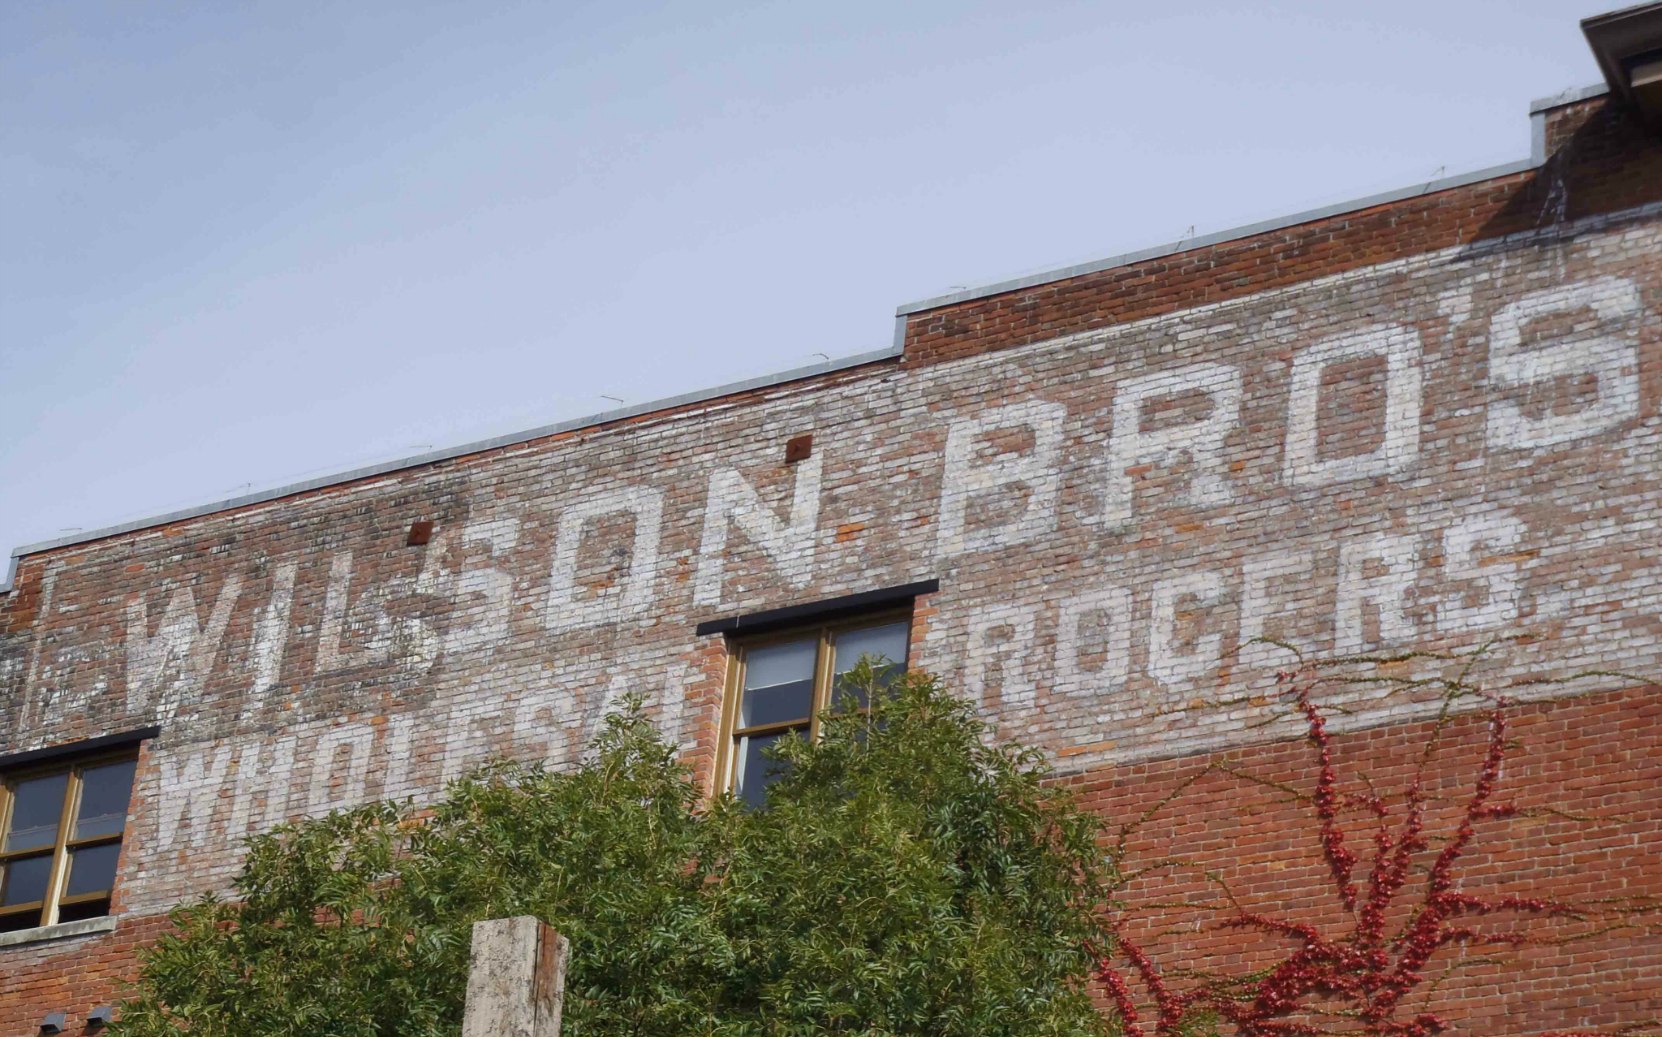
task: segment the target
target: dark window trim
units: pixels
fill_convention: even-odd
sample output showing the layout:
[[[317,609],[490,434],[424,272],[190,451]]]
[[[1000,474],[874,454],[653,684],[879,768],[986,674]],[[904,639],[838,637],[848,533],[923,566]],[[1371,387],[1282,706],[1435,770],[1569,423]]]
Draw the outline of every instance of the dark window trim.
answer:
[[[124,732],[96,737],[79,741],[0,756],[0,771],[7,771],[37,763],[62,758],[82,755],[106,749],[124,748],[155,737],[162,731],[158,725]]]
[[[939,579],[932,579],[813,602],[702,622],[695,627],[695,635],[702,636],[721,634],[757,634],[793,626],[822,622],[889,605],[896,605],[939,590]]]

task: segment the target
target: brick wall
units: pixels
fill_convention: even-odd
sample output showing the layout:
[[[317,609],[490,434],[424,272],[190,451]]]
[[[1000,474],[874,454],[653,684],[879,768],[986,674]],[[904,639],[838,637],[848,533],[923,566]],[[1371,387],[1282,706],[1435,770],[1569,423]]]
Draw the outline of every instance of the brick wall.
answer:
[[[1485,821],[1459,867],[1461,892],[1492,899],[1508,896],[1560,898],[1588,911],[1582,920],[1516,924],[1502,915],[1474,923],[1487,932],[1520,932],[1559,942],[1531,946],[1453,948],[1435,958],[1425,986],[1438,985],[1436,1001],[1410,997],[1404,1007],[1435,1009],[1461,1034],[1513,1035],[1628,1025],[1662,1019],[1662,947],[1652,914],[1612,915],[1599,910],[1613,901],[1656,904],[1662,896],[1662,872],[1654,857],[1662,836],[1662,697],[1656,687],[1533,704],[1508,713],[1509,752],[1496,798],[1520,809],[1514,818]],[[1127,825],[1147,816],[1128,838],[1126,861],[1133,870],[1180,858],[1181,867],[1151,871],[1127,888],[1138,924],[1127,930],[1158,964],[1219,968],[1234,976],[1277,963],[1298,946],[1291,941],[1218,930],[1209,924],[1230,914],[1223,886],[1244,910],[1323,926],[1335,936],[1351,928],[1335,896],[1308,803],[1295,802],[1277,785],[1310,792],[1316,776],[1310,746],[1295,742],[1147,762],[1075,775],[1069,781],[1086,804]],[[1375,728],[1334,739],[1340,787],[1359,792],[1365,779],[1382,792],[1405,789],[1433,726],[1422,722]],[[1424,784],[1432,800],[1427,831],[1439,837],[1452,833],[1475,783],[1488,738],[1487,716],[1467,715],[1445,729]],[[1358,807],[1344,814],[1355,852],[1367,858],[1372,822]],[[1388,921],[1395,932],[1424,892],[1417,875]]]
[[[707,775],[720,708],[724,645],[692,631],[703,620],[935,578],[917,663],[948,676],[1009,734],[1040,744],[1113,813],[1209,753],[1229,752],[1287,767],[1289,726],[1265,725],[1255,699],[1282,660],[1253,638],[1281,638],[1319,656],[1414,647],[1455,650],[1522,634],[1483,675],[1541,713],[1606,725],[1649,695],[1611,696],[1608,682],[1537,683],[1591,668],[1662,674],[1662,148],[1599,99],[1550,111],[1546,167],[1142,263],[909,316],[904,356],[25,556],[0,618],[0,754],[158,724],[140,771],[120,881],[116,933],[0,950],[0,1037],[29,1032],[48,1009],[85,1014],[170,904],[228,880],[242,835],[289,817],[386,796],[430,796],[448,778],[495,754],[568,761],[618,694],[635,688]],[[1399,742],[1436,706],[1424,697],[1355,695],[1341,724],[1375,754]],[[1633,760],[1600,755],[1575,780],[1639,793]],[[1574,848],[1564,865],[1538,866],[1584,890],[1600,879]],[[1542,1004],[1558,1004],[1586,981],[1574,952]],[[1602,951],[1608,961],[1654,961],[1655,936]],[[1560,728],[1542,719],[1543,758],[1578,759]],[[1231,793],[1234,814],[1272,818],[1273,805]],[[1616,968],[1615,987],[1654,1007],[1653,991]],[[809,431],[814,455],[787,465],[784,442]],[[1631,743],[1654,763],[1655,713]],[[431,543],[406,546],[415,520],[435,523]],[[1655,891],[1658,865],[1638,859],[1635,882]],[[1146,788],[1121,789],[1124,775],[1147,772]],[[1253,843],[1243,861],[1280,851]]]

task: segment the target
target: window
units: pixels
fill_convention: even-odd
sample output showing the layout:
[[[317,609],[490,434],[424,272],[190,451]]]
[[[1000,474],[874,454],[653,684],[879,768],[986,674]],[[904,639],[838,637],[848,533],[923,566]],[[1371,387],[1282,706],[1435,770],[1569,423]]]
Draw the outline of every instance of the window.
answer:
[[[12,931],[108,915],[136,765],[135,755],[130,751],[99,756],[0,775],[0,931]]]
[[[910,634],[910,614],[891,614],[797,629],[787,633],[737,641],[725,719],[723,774],[728,787],[749,806],[763,805],[766,787],[778,777],[779,764],[763,757],[763,751],[794,731],[807,739],[817,736],[817,716],[830,707],[867,706],[841,679],[866,655],[898,672],[905,668]]]

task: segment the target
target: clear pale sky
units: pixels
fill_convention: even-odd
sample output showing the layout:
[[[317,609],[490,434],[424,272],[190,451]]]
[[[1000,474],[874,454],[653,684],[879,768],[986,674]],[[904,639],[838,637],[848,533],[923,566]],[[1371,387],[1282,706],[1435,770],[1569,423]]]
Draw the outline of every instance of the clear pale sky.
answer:
[[[32,542],[505,432],[630,404],[889,345],[895,305],[950,289],[1100,257],[1528,156],[1528,101],[1600,79],[1576,23],[1609,7],[1523,0],[1360,3],[867,2],[809,3],[191,3],[13,0],[0,6],[0,555]]]

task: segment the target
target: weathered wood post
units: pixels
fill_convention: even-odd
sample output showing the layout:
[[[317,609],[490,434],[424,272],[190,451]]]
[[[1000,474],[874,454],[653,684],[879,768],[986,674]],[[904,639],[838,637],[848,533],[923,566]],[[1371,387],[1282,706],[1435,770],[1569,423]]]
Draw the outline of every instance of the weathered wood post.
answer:
[[[531,915],[476,922],[472,930],[471,954],[462,1031],[463,1037],[559,1037],[568,941],[549,926]]]

